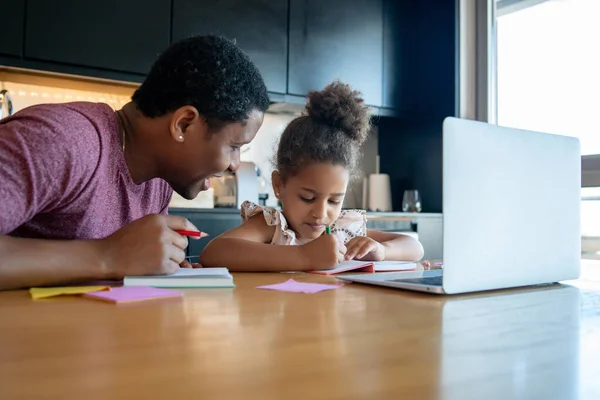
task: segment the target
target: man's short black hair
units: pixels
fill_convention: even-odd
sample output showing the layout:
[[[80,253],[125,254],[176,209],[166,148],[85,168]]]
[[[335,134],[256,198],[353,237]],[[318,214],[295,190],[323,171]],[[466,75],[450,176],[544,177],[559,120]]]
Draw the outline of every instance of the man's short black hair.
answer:
[[[255,110],[265,112],[270,104],[265,84],[257,68],[245,53],[232,41],[222,37],[208,35],[189,37],[173,44],[156,60],[145,80],[132,96],[132,100],[144,115],[151,118],[162,116],[186,105],[192,105],[206,118],[211,128],[217,129],[229,122],[240,122],[246,120],[251,112]]]

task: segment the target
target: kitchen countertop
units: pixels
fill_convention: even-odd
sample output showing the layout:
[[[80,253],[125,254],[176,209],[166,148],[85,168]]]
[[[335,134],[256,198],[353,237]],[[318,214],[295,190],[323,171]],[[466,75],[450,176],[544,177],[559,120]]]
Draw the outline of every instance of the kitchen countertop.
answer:
[[[240,215],[240,209],[234,208],[209,208],[175,207],[170,207],[168,212],[187,213],[204,213],[227,214],[233,214]]]
[[[366,216],[370,219],[384,219],[407,218],[438,218],[442,217],[442,213],[416,213],[394,212],[367,212]]]
[[[386,219],[391,220],[395,219],[416,218],[440,218],[443,213],[415,213],[393,212],[369,212],[368,210],[366,214],[368,219]],[[240,210],[236,208],[195,208],[171,207],[168,209],[177,212],[200,212],[205,213],[209,212],[216,213],[226,213],[239,214]]]

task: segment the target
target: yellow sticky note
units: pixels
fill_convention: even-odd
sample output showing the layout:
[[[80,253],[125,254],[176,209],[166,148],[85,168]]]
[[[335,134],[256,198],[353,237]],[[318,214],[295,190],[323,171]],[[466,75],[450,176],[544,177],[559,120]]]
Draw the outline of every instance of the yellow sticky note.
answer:
[[[81,294],[91,292],[95,292],[99,291],[110,290],[110,286],[68,286],[66,287],[58,287],[36,288],[30,288],[29,290],[30,294],[33,299],[39,299],[57,296],[62,295],[68,295]]]

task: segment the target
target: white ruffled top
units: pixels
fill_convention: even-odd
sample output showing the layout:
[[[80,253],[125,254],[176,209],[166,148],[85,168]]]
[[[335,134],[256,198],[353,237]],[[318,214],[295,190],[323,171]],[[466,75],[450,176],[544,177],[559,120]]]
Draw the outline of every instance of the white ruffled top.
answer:
[[[282,245],[301,245],[311,241],[307,239],[300,239],[296,237],[296,233],[290,228],[286,219],[283,213],[274,208],[259,205],[245,200],[241,207],[241,216],[243,222],[259,214],[262,214],[268,226],[273,226],[276,228],[271,244]],[[367,232],[367,220],[365,210],[351,209],[353,210],[343,210],[338,218],[330,227],[332,235],[335,235],[345,244],[356,236],[366,236]]]

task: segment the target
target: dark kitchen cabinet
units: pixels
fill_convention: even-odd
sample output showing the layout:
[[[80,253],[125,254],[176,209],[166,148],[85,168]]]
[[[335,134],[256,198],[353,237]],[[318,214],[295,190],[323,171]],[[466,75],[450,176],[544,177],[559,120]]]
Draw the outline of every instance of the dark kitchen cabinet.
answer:
[[[0,54],[16,56],[20,56],[22,55],[25,6],[25,0],[0,0],[0,10],[3,16],[1,22],[2,28],[0,31]]]
[[[168,214],[182,216],[188,219],[200,230],[209,234],[209,237],[198,240],[190,239],[188,247],[186,250],[186,255],[195,257],[199,256],[202,251],[210,240],[218,236],[226,231],[238,226],[242,223],[239,209],[218,208],[214,209],[170,208]],[[192,262],[198,262],[197,257]]]
[[[373,106],[380,106],[382,102],[383,24],[383,0],[290,0],[289,60],[288,93],[304,96],[311,90],[318,90],[334,79],[339,78],[363,93],[366,103]]]
[[[159,53],[170,44],[171,10],[171,0],[114,0],[92,1],[70,0],[28,0],[26,9],[25,56],[27,58],[135,73],[146,74]]]
[[[383,57],[383,107],[398,109],[405,109],[409,107],[403,102],[402,92],[405,96],[413,89],[409,86],[413,83],[406,77],[413,72],[414,60],[411,60],[408,56],[411,49],[410,29],[408,29],[410,19],[408,7],[402,2],[395,0],[384,0]]]
[[[212,34],[221,35],[236,41],[258,67],[269,91],[284,94],[287,88],[288,2],[279,0],[223,0],[211,2],[190,0],[173,0],[173,41],[197,34]]]
[[[458,33],[459,9],[457,0],[402,1],[384,0],[384,17],[383,46],[384,52],[383,75],[383,107],[399,110],[401,114],[428,120],[434,118],[442,120],[445,116],[456,116],[458,112],[458,68],[459,62]]]
[[[390,175],[394,210],[399,210],[404,190],[417,189],[422,197],[423,213],[443,212],[443,179],[442,156],[443,145],[442,126],[444,118],[459,115],[459,36],[459,9],[457,0],[404,1],[397,3],[392,0],[386,0],[386,21],[394,21],[394,26],[387,25],[384,40],[385,57],[384,70],[384,105],[394,109],[402,118],[379,118],[378,123],[378,145],[381,171]]]

